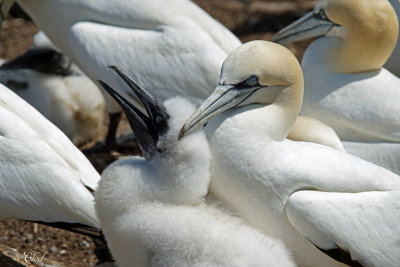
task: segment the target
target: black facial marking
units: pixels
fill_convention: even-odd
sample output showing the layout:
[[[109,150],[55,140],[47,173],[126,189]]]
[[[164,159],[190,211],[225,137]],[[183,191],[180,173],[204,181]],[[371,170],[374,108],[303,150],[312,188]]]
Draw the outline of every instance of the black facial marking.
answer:
[[[242,89],[254,87],[260,86],[261,87],[260,83],[259,85],[258,77],[254,75],[252,75],[247,79],[235,85],[235,88],[239,90]]]
[[[62,76],[67,76],[72,74],[71,67],[71,61],[64,56],[60,53],[52,49],[45,49],[41,48],[39,49],[31,49],[22,55],[18,57],[3,64],[0,68],[5,70],[20,69],[29,69],[37,71],[42,73],[51,74]]]
[[[326,14],[325,10],[321,8],[322,9],[320,9],[316,12],[314,13],[314,17],[318,18],[322,20],[329,20],[328,16]]]

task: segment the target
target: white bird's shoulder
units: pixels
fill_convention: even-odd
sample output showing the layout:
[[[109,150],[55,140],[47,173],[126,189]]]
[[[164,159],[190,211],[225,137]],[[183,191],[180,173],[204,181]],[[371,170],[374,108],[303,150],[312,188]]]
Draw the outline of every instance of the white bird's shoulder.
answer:
[[[2,199],[0,216],[3,218],[12,218],[37,221],[54,222],[60,221],[74,223],[80,223],[99,228],[99,224],[94,211],[93,202],[93,197],[88,189],[82,184],[83,174],[72,170],[68,163],[62,158],[45,142],[37,138],[14,138],[0,134],[0,174],[1,180],[0,184],[1,198]],[[22,125],[17,123],[13,126],[21,131],[30,130],[19,127]],[[2,117],[5,113],[0,109]],[[96,178],[92,176],[87,178],[91,179]],[[0,127],[0,132],[5,129]],[[6,119],[16,119],[8,117]]]
[[[271,153],[279,158],[272,161],[273,163],[278,164],[281,171],[286,171],[282,166],[286,166],[289,175],[295,179],[304,179],[303,182],[307,182],[312,187],[327,191],[355,192],[376,190],[380,191],[400,189],[400,181],[399,176],[385,169],[347,153],[322,145],[304,142],[295,142],[288,140],[281,142],[274,142],[271,146],[271,151],[267,154],[272,157]]]
[[[121,69],[126,70],[129,74],[138,78],[145,88],[152,88],[151,93],[162,100],[176,95],[182,95],[197,103],[208,95],[210,90],[209,85],[218,83],[218,73],[227,54],[224,50],[214,43],[206,33],[187,31],[168,26],[162,26],[149,30],[130,28],[120,28],[92,22],[81,22],[73,25],[70,34],[70,41],[74,48],[75,58],[89,57],[100,66],[104,66],[104,71],[111,73],[106,66],[118,64]],[[102,79],[103,73],[90,73],[90,61],[86,62],[87,66],[81,66],[94,79]],[[118,83],[115,88],[126,88],[123,84]],[[122,50],[117,47],[123,47],[128,48]],[[169,90],[160,90],[167,87]],[[104,38],[105,33],[109,38]],[[141,66],[137,68],[131,66]],[[130,92],[127,88],[126,92]]]
[[[262,191],[271,186],[271,182],[276,185],[285,184],[285,189],[288,195],[294,192],[308,188],[331,192],[355,192],[396,190],[400,189],[400,180],[399,176],[383,168],[361,159],[357,157],[326,146],[305,142],[295,142],[290,140],[286,140],[281,142],[268,142],[255,144],[249,143],[248,148],[235,158],[237,161],[232,162],[242,168],[246,172],[246,176],[250,176],[267,186]],[[251,170],[249,174],[249,169],[246,164],[251,164]],[[246,159],[252,158],[251,163]]]
[[[42,148],[57,155],[54,159],[60,160],[57,164],[62,164],[69,168],[70,172],[74,173],[76,177],[83,184],[93,189],[96,189],[100,176],[88,160],[72,143],[61,131],[45,118],[40,113],[10,90],[4,86],[0,84],[0,108],[2,115],[0,118],[0,135],[17,143],[21,140],[30,140],[38,142],[42,142]],[[34,153],[33,150],[28,153]]]
[[[397,102],[400,97],[400,79],[382,67],[380,70],[362,73],[350,74],[342,74],[330,72],[324,66],[316,67],[311,59],[303,61],[304,72],[305,88],[304,99],[301,114],[313,117],[320,120],[335,129],[342,140],[373,141],[400,141],[400,107]]]
[[[353,259],[366,266],[397,266],[400,259],[400,237],[394,233],[400,232],[400,215],[399,211],[400,191],[347,193],[314,191],[302,190],[291,195],[286,207],[288,217],[293,226],[313,243],[321,249],[328,250],[341,248],[350,252]],[[371,229],[379,229],[379,231],[371,231]]]
[[[371,162],[392,171],[400,176],[400,161],[399,163],[400,155],[400,143],[389,142],[385,143],[363,142],[343,142],[344,147],[348,153],[355,155],[363,159]]]

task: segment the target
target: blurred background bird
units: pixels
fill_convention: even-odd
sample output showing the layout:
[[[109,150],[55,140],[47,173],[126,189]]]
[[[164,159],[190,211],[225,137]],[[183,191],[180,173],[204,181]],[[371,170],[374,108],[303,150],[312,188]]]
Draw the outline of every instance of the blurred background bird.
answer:
[[[0,83],[4,84],[29,103],[65,133],[73,142],[76,146],[82,146],[95,141],[100,135],[104,123],[105,107],[104,99],[97,86],[70,61],[67,57],[60,53],[57,49],[47,38],[42,31],[35,35],[33,47],[22,55],[14,59],[2,63],[0,67]]]

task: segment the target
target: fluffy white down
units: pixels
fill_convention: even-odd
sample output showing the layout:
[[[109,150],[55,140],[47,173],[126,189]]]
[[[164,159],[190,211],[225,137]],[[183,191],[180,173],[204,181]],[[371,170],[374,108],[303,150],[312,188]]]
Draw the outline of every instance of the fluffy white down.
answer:
[[[110,248],[119,266],[295,266],[283,244],[279,241],[265,236],[212,204],[205,204],[204,198],[208,191],[210,151],[202,130],[177,141],[179,131],[186,118],[194,111],[194,107],[181,98],[175,98],[165,102],[164,104],[170,116],[168,133],[158,144],[158,148],[163,152],[157,155],[149,162],[139,157],[132,157],[117,161],[104,171],[95,197],[97,213]]]

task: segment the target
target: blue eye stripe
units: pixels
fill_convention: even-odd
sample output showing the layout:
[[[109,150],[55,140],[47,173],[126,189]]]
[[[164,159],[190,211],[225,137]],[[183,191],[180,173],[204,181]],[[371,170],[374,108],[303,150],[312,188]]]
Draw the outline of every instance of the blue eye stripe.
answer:
[[[252,76],[245,80],[235,85],[236,89],[242,89],[249,88],[257,86],[260,86],[258,79],[258,77],[254,75],[252,75]]]
[[[254,87],[254,86],[258,85],[258,79],[257,77],[253,75],[254,76],[252,76],[246,80],[246,85],[250,87]]]

